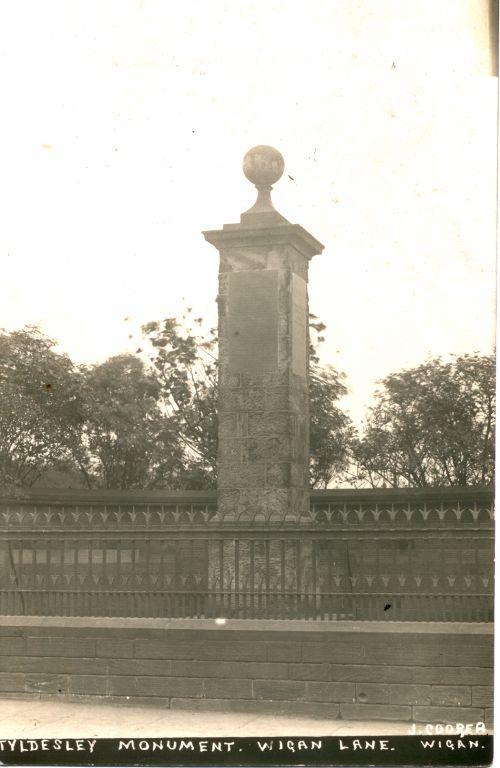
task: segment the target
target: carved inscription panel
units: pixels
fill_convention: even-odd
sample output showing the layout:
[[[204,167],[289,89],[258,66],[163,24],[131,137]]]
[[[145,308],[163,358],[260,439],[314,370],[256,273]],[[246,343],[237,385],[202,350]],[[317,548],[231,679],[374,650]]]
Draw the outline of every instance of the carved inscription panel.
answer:
[[[307,291],[306,282],[300,277],[293,273],[292,278],[292,370],[295,375],[305,377],[307,373]]]
[[[278,364],[278,272],[273,270],[243,271],[229,273],[228,327],[229,367],[232,372],[241,373],[257,374],[276,371]]]

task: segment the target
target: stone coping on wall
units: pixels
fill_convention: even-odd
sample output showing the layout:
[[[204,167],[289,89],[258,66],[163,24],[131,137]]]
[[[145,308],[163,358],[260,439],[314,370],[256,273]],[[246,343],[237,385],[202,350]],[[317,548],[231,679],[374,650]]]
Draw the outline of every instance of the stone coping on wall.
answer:
[[[38,487],[18,489],[15,493],[3,491],[0,495],[0,500],[4,503],[41,503],[60,504],[95,503],[152,504],[156,503],[173,504],[189,503],[215,505],[217,498],[217,490],[181,490],[175,491],[162,489],[152,490],[115,490],[59,489]],[[409,488],[355,488],[311,489],[310,493],[311,503],[354,503],[365,502],[388,503],[424,501],[428,503],[449,500],[467,501],[477,499],[492,501],[494,494],[494,488],[490,486],[472,486],[466,487],[449,486],[443,487]]]
[[[123,629],[196,630],[225,632],[236,631],[253,631],[331,633],[385,633],[494,635],[494,623],[464,622],[342,621],[274,620],[238,619],[217,620],[213,619],[187,619],[104,617],[0,616],[0,627],[72,628],[99,629]]]

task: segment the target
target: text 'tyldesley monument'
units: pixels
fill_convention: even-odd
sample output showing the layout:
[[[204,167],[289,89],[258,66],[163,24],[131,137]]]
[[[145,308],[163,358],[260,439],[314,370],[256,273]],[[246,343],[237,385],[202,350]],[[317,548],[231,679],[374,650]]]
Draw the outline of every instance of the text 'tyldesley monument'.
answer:
[[[290,223],[274,209],[271,200],[272,184],[279,180],[284,170],[284,159],[277,150],[268,146],[258,146],[248,151],[243,160],[244,175],[257,186],[258,196],[253,207],[241,215],[239,224],[225,224],[222,229],[203,233],[207,241],[216,247],[220,254],[218,307],[219,319],[219,390],[218,517],[225,520],[283,522],[293,522],[309,517],[308,305],[307,286],[309,259],[323,251],[323,246],[301,226]]]

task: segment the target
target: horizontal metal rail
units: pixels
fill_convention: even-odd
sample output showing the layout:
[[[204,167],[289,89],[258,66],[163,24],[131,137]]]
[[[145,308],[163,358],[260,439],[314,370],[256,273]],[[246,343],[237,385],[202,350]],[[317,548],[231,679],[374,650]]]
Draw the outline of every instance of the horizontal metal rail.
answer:
[[[0,540],[0,614],[79,616],[127,616],[281,618],[356,620],[491,621],[493,606],[493,536],[490,530],[471,537],[469,530],[422,532],[378,532],[378,537],[362,537],[355,531],[338,536],[329,529],[320,533],[297,528],[278,536],[276,531],[243,533],[238,530],[191,535],[178,531],[146,536],[124,532],[120,538],[109,532],[92,537],[75,530],[71,535],[36,531],[12,532]]]

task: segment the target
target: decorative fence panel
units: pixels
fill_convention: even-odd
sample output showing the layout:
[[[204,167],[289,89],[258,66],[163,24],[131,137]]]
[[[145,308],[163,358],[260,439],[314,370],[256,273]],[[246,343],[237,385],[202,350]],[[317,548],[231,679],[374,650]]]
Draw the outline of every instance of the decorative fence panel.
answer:
[[[490,489],[433,489],[424,491],[328,491],[312,492],[310,516],[295,524],[275,526],[261,521],[218,521],[214,493],[122,494],[48,493],[3,500],[0,506],[0,613],[7,615],[217,617],[333,620],[491,621],[493,600],[493,495]]]

